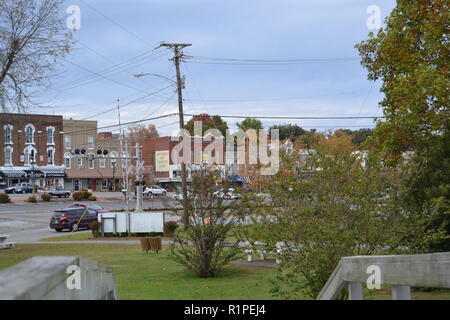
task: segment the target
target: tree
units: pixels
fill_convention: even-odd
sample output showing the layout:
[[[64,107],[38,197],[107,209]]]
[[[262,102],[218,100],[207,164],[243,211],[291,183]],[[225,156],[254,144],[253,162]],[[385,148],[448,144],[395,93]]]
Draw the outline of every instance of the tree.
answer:
[[[343,256],[386,254],[412,252],[426,245],[427,241],[437,235],[434,231],[425,232],[428,220],[415,212],[409,212],[400,200],[402,189],[401,178],[403,173],[397,168],[384,166],[379,155],[370,153],[366,156],[357,153],[349,135],[344,134],[328,137],[320,137],[318,142],[311,146],[316,151],[302,162],[297,154],[283,155],[279,172],[271,180],[268,188],[272,202],[272,207],[258,207],[259,202],[244,201],[248,212],[252,212],[255,235],[247,234],[247,238],[264,242],[270,251],[278,243],[283,243],[279,273],[274,282],[273,294],[290,298],[298,298],[306,294],[312,298],[317,296]]]
[[[70,33],[60,15],[63,0],[1,0],[0,5],[0,106],[3,112],[23,111],[32,106],[37,106],[33,101],[38,89],[47,89],[50,85],[51,71],[53,70],[58,59],[64,56],[70,49],[72,42]]]
[[[263,129],[263,126],[261,121],[257,119],[251,118],[246,118],[241,122],[236,123],[236,125],[237,127],[245,132],[249,129],[254,129],[257,131]]]
[[[211,168],[203,167],[192,174],[192,183],[188,193],[188,210],[189,228],[182,234],[178,233],[170,247],[171,253],[171,258],[193,271],[200,277],[205,278],[214,276],[229,262],[236,258],[241,251],[238,241],[227,242],[227,237],[239,220],[233,205],[225,204],[224,199],[216,194],[216,182],[220,174]]]
[[[129,127],[128,130],[127,137],[130,143],[135,143],[143,140],[149,138],[158,138],[159,136],[156,126],[152,124],[150,124],[146,126],[144,125],[137,125]]]
[[[217,115],[211,117],[210,115],[206,114],[202,114],[195,116],[185,124],[185,129],[188,130],[191,135],[194,135],[194,122],[199,120],[202,124],[202,134],[203,136],[205,132],[210,129],[217,129],[221,132],[223,136],[226,136],[226,132],[228,128],[227,124],[221,117]]]
[[[373,135],[373,129],[367,128],[362,128],[360,129],[355,131],[348,129],[342,129],[336,130],[336,133],[341,132],[352,136],[352,143],[356,145],[357,146],[361,146],[367,139],[369,137]]]
[[[279,136],[280,140],[284,140],[290,138],[291,140],[295,140],[299,137],[306,134],[308,132],[307,131],[295,124],[281,124],[279,125],[275,125],[270,128],[271,129],[278,129],[279,131]]]
[[[362,58],[362,64],[368,71],[368,78],[375,81],[379,79],[383,81],[381,89],[385,96],[381,104],[387,121],[378,123],[375,135],[379,148],[383,150],[395,160],[399,159],[402,152],[406,150],[427,149],[434,134],[443,130],[445,121],[450,118],[449,107],[449,93],[450,81],[449,77],[448,40],[449,2],[445,0],[397,0],[397,5],[390,15],[386,20],[386,28],[380,30],[376,36],[372,32],[367,40],[362,42],[356,46]]]

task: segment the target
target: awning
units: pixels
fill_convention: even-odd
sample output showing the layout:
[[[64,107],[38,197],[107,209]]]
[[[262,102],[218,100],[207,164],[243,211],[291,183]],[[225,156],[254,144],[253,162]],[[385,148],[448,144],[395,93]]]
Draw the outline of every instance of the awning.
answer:
[[[0,173],[2,177],[7,178],[26,178],[26,172],[20,168],[14,167],[1,167],[0,169]]]
[[[65,177],[65,168],[61,166],[62,167],[55,167],[49,166],[45,167],[39,167],[39,170],[43,173],[45,177]]]

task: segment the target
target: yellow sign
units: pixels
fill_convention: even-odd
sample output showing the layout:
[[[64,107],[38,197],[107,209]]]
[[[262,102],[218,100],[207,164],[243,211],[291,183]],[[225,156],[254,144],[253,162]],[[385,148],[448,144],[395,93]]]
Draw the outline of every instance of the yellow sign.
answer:
[[[158,172],[166,172],[170,171],[170,167],[169,160],[170,159],[169,155],[169,151],[156,151],[155,154],[155,171]]]

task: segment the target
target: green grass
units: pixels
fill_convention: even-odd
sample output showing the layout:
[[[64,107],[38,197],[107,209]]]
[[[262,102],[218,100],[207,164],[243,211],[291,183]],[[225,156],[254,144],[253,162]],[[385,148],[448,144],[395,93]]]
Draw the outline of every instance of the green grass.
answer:
[[[233,265],[227,266],[224,271],[215,278],[201,279],[166,257],[168,252],[152,253],[141,252],[140,245],[114,244],[57,244],[18,245],[17,249],[0,251],[0,269],[9,267],[33,256],[51,256],[72,255],[99,262],[113,267],[120,299],[212,299],[216,300],[229,299],[273,299],[270,293],[270,287],[269,280],[275,276],[276,269],[250,267]]]

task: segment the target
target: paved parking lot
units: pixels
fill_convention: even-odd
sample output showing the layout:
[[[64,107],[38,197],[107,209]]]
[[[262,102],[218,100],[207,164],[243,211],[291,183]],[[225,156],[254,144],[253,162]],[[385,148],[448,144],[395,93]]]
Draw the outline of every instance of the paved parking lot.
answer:
[[[54,198],[51,202],[47,203],[41,202],[34,204],[24,202],[18,203],[0,204],[0,234],[9,234],[9,240],[19,243],[33,243],[45,238],[68,234],[64,232],[60,234],[49,228],[49,223],[52,213],[56,210],[66,206],[72,202],[72,199],[63,199]],[[96,203],[109,210],[126,209],[126,204],[121,193],[96,193],[97,198],[106,200],[97,201]],[[171,199],[170,196],[164,197],[144,198],[143,208],[165,208],[178,205],[178,202]],[[15,200],[22,200],[27,199],[30,195],[17,194],[10,197]],[[167,220],[176,220],[179,218],[171,214],[167,214]],[[129,209],[135,208],[136,201],[132,199],[129,203]]]

